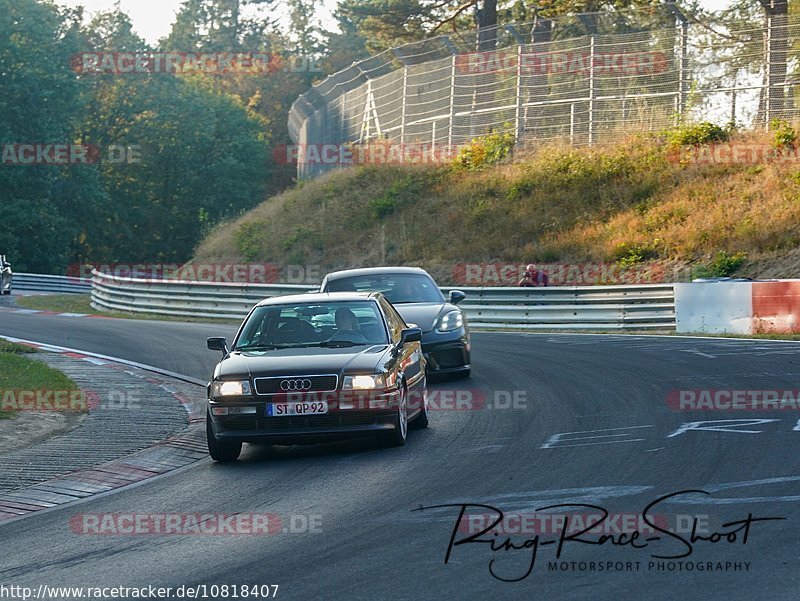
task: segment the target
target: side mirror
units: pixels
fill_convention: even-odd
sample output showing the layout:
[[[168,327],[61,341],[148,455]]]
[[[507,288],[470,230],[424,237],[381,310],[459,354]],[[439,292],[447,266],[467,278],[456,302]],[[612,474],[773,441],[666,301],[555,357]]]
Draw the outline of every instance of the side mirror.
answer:
[[[418,327],[410,327],[401,331],[400,346],[404,345],[410,342],[421,342],[422,338],[422,330]]]
[[[227,340],[223,337],[211,337],[207,339],[207,346],[209,350],[220,351],[224,354],[228,354]]]
[[[466,295],[463,291],[459,290],[451,290],[449,296],[449,303],[456,305],[463,301],[466,297]]]

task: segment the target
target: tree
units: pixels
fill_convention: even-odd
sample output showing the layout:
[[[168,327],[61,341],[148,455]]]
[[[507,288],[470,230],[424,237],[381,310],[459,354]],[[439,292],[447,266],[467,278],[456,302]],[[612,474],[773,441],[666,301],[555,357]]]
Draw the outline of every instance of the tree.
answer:
[[[32,0],[0,0],[0,89],[0,146],[9,147],[20,144],[78,144],[82,142],[77,132],[77,125],[85,110],[86,90],[70,67],[72,57],[80,50],[80,11],[62,9]],[[54,272],[64,268],[74,253],[80,252],[86,230],[90,228],[95,209],[106,201],[95,165],[1,165],[0,170],[0,205],[4,208],[0,224],[0,244],[20,271],[31,270]]]

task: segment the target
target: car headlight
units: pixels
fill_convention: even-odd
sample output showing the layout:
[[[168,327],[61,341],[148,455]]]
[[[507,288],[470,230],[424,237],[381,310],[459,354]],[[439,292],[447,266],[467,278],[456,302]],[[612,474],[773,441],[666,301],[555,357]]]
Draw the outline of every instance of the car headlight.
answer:
[[[365,390],[386,389],[386,380],[384,375],[380,374],[378,375],[365,375],[345,376],[343,382],[342,390]]]
[[[455,330],[463,327],[464,321],[462,312],[458,310],[452,310],[441,317],[437,326],[437,330],[441,332],[446,332]]]
[[[239,396],[250,396],[252,393],[249,381],[245,380],[246,381],[215,381],[212,385],[212,398]]]

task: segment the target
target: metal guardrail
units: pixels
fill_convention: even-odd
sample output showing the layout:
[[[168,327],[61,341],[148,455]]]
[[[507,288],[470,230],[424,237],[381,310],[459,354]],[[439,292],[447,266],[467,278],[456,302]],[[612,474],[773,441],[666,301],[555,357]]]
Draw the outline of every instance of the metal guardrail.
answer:
[[[481,288],[458,288],[468,295],[461,305],[473,329],[566,330],[675,330],[674,288],[672,284],[651,285],[520,288],[495,287]],[[104,274],[94,271],[92,281],[92,306],[99,310],[192,317],[242,319],[253,305],[265,298],[306,292],[315,288],[311,286],[280,284],[247,284],[134,279]],[[455,288],[441,288],[445,294]]]
[[[60,293],[89,293],[91,290],[91,282],[72,277],[24,273],[13,273],[13,289],[31,291],[38,291]]]

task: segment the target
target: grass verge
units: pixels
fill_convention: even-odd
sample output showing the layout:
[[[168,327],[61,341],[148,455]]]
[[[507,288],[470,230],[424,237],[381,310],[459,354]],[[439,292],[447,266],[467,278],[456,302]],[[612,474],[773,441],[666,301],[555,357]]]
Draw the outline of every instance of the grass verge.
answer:
[[[41,390],[72,391],[79,389],[76,383],[60,371],[54,369],[41,362],[29,358],[25,356],[36,352],[33,348],[0,340],[0,419],[12,419],[17,416],[17,412],[8,409],[4,399],[7,393],[20,390],[33,391]]]
[[[457,267],[466,263],[602,263],[643,269],[649,261],[660,261],[680,275],[689,268],[713,275],[730,275],[746,265],[758,277],[766,269],[762,261],[775,260],[800,247],[800,172],[791,161],[729,162],[702,159],[711,146],[675,146],[660,136],[639,136],[592,148],[548,147],[519,152],[511,162],[466,171],[452,167],[368,165],[336,171],[283,192],[236,219],[219,225],[198,245],[193,263],[269,263],[280,266],[316,266],[321,274],[333,269],[391,264],[423,266],[442,284],[461,284]],[[728,142],[733,146],[775,148],[772,132],[734,134]],[[800,256],[790,263],[769,266],[780,276],[789,278],[800,264]]]

